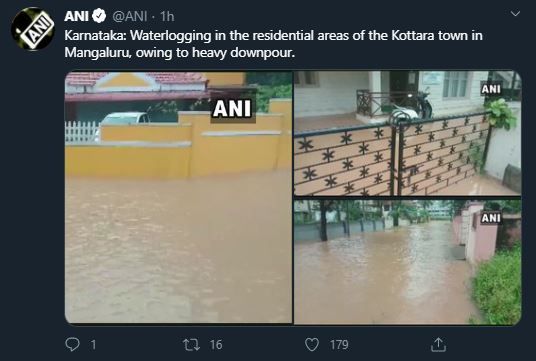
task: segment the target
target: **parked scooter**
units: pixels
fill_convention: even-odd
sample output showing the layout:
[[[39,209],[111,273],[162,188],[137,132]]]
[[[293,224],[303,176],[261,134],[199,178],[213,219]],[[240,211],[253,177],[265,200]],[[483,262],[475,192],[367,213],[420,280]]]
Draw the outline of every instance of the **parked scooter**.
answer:
[[[390,118],[391,122],[397,122],[397,123],[401,120],[410,121],[414,119],[427,119],[432,117],[432,111],[433,111],[431,103],[426,99],[430,93],[428,92],[429,88],[426,88],[424,92],[423,91],[419,91],[416,96],[416,109],[402,107],[395,105],[395,109],[391,112],[391,116]],[[411,98],[414,95],[410,93],[407,96]]]

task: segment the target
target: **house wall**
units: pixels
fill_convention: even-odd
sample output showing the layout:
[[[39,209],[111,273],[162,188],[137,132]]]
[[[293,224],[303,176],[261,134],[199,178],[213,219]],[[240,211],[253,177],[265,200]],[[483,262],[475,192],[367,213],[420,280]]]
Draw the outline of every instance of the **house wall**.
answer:
[[[388,71],[382,71],[381,74],[381,91],[384,92],[389,92],[390,90],[390,72]]]
[[[428,88],[429,95],[428,98],[433,108],[433,116],[443,116],[478,111],[483,109],[484,97],[480,95],[480,85],[481,81],[486,81],[488,76],[488,71],[470,71],[468,89],[464,98],[448,99],[450,98],[443,98],[443,76],[438,84],[429,85],[424,83],[424,78],[422,70],[419,74],[419,90],[424,91]]]
[[[507,164],[511,164],[517,167],[521,167],[521,129],[522,125],[521,118],[521,102],[511,102],[509,104],[517,118],[517,126],[514,128],[509,130],[499,129],[493,129],[488,150],[487,158],[484,169],[488,175],[489,175],[502,181]]]
[[[292,99],[280,98],[282,99],[270,99],[269,104],[269,113],[280,114],[282,115],[281,135],[279,139],[279,153],[277,161],[277,168],[291,168],[293,159],[292,150],[292,128],[293,124],[292,119]]]
[[[473,231],[474,237],[474,244],[472,245],[474,249],[471,253],[471,258],[468,251],[468,262],[475,263],[489,260],[494,256],[496,247],[497,230],[498,226],[496,225],[483,225],[478,222],[476,226],[476,230]],[[480,210],[477,215],[480,219]]]
[[[320,241],[320,223],[315,223],[313,224],[298,224],[294,225],[294,242],[303,241]],[[354,236],[363,232],[368,232],[381,231],[386,228],[382,220],[366,220],[361,222],[355,221],[350,222],[350,237]],[[344,222],[332,222],[327,224],[327,230],[328,240],[346,237]]]
[[[128,145],[105,145],[101,144],[69,146],[65,147],[65,168],[67,176],[100,177],[126,177],[166,179],[173,178],[185,178],[188,174],[191,148],[188,142],[181,144],[165,144],[157,145],[153,143],[140,143]]]
[[[282,124],[282,114],[256,114],[256,124],[211,124],[209,112],[181,112],[179,116],[186,122],[192,124],[192,142],[193,146],[190,176],[201,176],[241,172],[247,170],[274,170],[277,165],[278,148]]]
[[[356,89],[368,89],[368,72],[364,71],[353,71],[349,72],[343,71],[338,72],[317,72],[318,82],[317,86],[305,87],[296,86],[294,90],[295,104],[294,113],[295,117],[303,117],[342,114],[355,112],[356,108]]]
[[[324,72],[317,72],[318,82],[317,86],[295,86],[295,117],[319,116],[352,113],[356,111],[356,89],[369,89],[369,71],[358,71]],[[468,90],[465,97],[455,99],[443,98],[443,81],[433,85],[424,84],[423,72],[420,72],[418,89],[423,91],[427,89],[430,93],[428,99],[432,105],[435,116],[440,116],[471,112],[482,110],[484,101],[484,97],[480,95],[480,82],[487,80],[488,71],[470,71]],[[389,71],[381,71],[381,90],[386,92],[390,90]]]
[[[124,125],[109,125],[101,126],[101,133],[100,137],[102,142],[132,141],[161,142],[191,141],[191,125],[180,125],[176,123],[150,123],[148,124]]]
[[[221,86],[229,86],[233,85],[236,86],[240,85],[240,86],[245,84],[245,77],[246,73],[242,72],[207,72],[203,73],[204,77],[208,80],[208,87]]]

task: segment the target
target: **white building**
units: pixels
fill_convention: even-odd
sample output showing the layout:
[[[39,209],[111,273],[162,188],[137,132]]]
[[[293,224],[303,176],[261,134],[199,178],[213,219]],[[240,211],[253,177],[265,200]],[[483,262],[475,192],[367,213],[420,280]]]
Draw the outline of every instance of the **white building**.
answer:
[[[394,104],[403,106],[408,104],[408,94],[414,94],[419,91],[425,91],[430,93],[428,98],[433,108],[433,116],[443,116],[483,110],[484,97],[480,95],[480,83],[488,79],[489,71],[410,71],[306,71],[296,72],[295,79],[295,116],[303,122],[307,121],[307,117],[313,117],[333,115],[351,115],[361,122],[366,123],[385,120]],[[358,111],[358,91],[370,99],[370,114]]]

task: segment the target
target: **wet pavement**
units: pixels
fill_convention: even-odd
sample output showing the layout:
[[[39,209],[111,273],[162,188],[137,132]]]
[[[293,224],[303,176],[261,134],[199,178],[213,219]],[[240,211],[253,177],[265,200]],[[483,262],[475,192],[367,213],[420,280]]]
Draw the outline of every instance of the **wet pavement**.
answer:
[[[291,281],[291,174],[287,171],[174,181],[130,180],[66,179],[65,308],[67,320],[72,323],[279,323],[291,322],[292,298]]]
[[[474,176],[464,179],[455,184],[449,186],[434,193],[434,195],[484,195],[489,196],[496,195],[507,196],[518,195],[520,194],[502,185],[500,181],[491,177],[483,175],[474,175]]]
[[[470,317],[480,317],[470,297],[471,277],[472,270],[468,262],[455,260],[452,254],[452,228],[450,222],[433,221],[425,224],[414,225],[378,232],[366,232],[348,239],[341,239],[324,242],[299,242],[295,244],[295,323],[300,324],[467,324]]]
[[[341,114],[324,116],[313,116],[301,118],[296,118],[294,121],[294,131],[318,130],[323,129],[333,128],[340,127],[349,127],[361,125],[365,125],[366,123],[357,119],[355,113],[349,113],[345,114]]]

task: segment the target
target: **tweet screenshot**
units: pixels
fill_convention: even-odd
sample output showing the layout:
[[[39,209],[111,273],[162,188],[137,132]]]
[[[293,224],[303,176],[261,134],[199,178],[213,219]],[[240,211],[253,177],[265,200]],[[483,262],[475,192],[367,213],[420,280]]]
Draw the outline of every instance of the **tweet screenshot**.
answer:
[[[505,359],[530,354],[534,288],[532,256],[531,193],[532,92],[535,59],[531,51],[530,9],[515,2],[499,7],[452,1],[446,4],[333,2],[323,5],[284,3],[191,3],[157,0],[147,3],[120,0],[87,3],[46,1],[3,3],[4,107],[4,234],[2,303],[7,321],[1,359],[103,360],[348,359]]]

